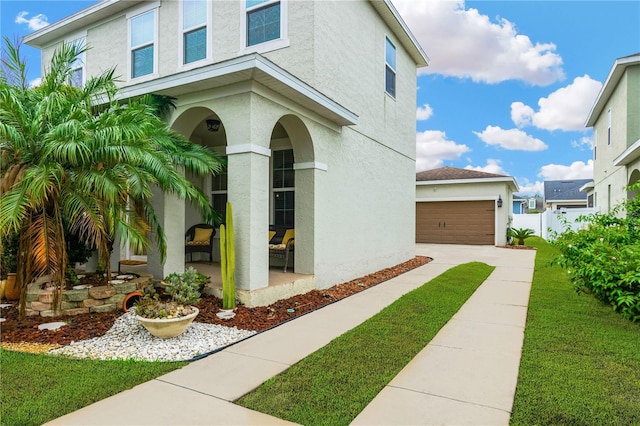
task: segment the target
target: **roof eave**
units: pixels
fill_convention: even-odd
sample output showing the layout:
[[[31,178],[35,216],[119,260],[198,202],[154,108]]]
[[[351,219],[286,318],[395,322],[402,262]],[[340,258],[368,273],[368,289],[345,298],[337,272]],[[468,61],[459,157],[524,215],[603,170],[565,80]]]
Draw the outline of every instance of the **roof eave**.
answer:
[[[69,34],[82,29],[111,16],[134,6],[143,0],[102,0],[67,17],[51,24],[24,37],[24,43],[32,47],[43,48]]]
[[[629,147],[621,154],[613,161],[614,166],[624,166],[639,158],[640,158],[640,138],[636,142]]]
[[[627,67],[640,64],[640,54],[633,55],[616,59],[612,68],[593,105],[585,123],[585,127],[593,127],[616,86]]]
[[[428,66],[430,60],[417,40],[390,0],[369,0],[384,21],[393,31],[395,36],[399,39],[403,46],[408,52],[418,67]]]
[[[422,186],[435,185],[458,184],[490,183],[508,183],[512,190],[512,192],[519,192],[519,187],[517,183],[513,177],[509,176],[504,177],[481,178],[463,179],[456,179],[434,180],[430,180],[416,181],[416,185]]]

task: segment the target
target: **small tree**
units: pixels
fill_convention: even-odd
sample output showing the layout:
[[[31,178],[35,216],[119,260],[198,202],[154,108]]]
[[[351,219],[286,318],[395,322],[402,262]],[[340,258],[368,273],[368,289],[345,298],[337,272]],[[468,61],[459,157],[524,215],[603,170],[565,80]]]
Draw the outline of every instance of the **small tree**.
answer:
[[[527,238],[535,235],[535,231],[533,229],[525,228],[510,228],[509,231],[509,236],[518,240],[518,245],[524,245],[524,240]]]
[[[193,202],[201,210],[205,220],[210,221],[215,216],[207,197],[184,176],[183,170],[200,177],[221,171],[222,163],[217,154],[173,132],[159,116],[164,112],[153,97],[146,96],[121,102],[117,98],[118,91],[113,69],[91,78],[80,88],[70,86],[71,66],[87,47],[63,42],[55,51],[39,87],[29,89],[26,78],[26,66],[20,55],[20,46],[5,38],[0,75],[0,238],[17,231],[20,235],[17,284],[22,290],[20,314],[24,315],[26,283],[39,276],[51,275],[55,284],[54,309],[59,310],[60,295],[69,261],[65,228],[91,248],[96,248],[108,275],[110,270],[108,259],[116,234],[126,238],[137,249],[149,248],[149,234],[153,233],[163,262],[166,255],[166,238],[151,203],[153,187]]]

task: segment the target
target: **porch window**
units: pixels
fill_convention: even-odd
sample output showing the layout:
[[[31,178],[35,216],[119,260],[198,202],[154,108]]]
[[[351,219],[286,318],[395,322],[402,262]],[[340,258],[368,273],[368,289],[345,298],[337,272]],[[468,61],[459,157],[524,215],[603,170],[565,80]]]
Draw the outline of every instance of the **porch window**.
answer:
[[[228,182],[228,176],[226,166],[217,174],[212,176],[211,195],[211,200],[213,208],[222,215],[223,223],[226,223],[226,205],[228,198],[228,192],[227,188]]]
[[[391,96],[395,98],[396,94],[396,49],[395,47],[388,38],[386,38],[385,51],[385,91]]]
[[[156,21],[156,13],[154,9],[130,18],[130,44],[131,78],[137,78],[146,75],[155,73],[155,59]]]
[[[280,226],[294,227],[295,187],[295,172],[293,168],[294,160],[293,149],[273,151],[273,225]]]
[[[183,0],[182,5],[182,32],[183,54],[183,64],[187,64],[207,58],[207,32],[208,2],[205,0]]]
[[[250,46],[281,38],[281,2],[278,0],[246,0],[246,45]]]

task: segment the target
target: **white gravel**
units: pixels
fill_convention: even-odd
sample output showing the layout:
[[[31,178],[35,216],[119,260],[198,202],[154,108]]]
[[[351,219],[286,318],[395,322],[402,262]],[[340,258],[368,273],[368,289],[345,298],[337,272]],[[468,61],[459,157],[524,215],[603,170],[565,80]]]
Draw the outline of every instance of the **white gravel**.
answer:
[[[49,351],[50,354],[63,355],[75,358],[86,358],[100,360],[126,360],[130,359],[145,361],[185,361],[226,346],[255,334],[255,331],[242,330],[235,327],[227,327],[218,325],[192,322],[182,335],[173,338],[165,339],[154,337],[137,321],[133,312],[127,312],[117,319],[111,329],[103,336],[72,343],[63,347]]]

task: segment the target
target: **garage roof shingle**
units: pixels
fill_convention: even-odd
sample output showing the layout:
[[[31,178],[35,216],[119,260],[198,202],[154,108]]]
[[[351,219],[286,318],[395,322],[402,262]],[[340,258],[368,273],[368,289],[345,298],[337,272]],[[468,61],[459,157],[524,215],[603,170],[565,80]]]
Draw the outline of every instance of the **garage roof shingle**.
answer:
[[[507,177],[509,176],[473,170],[458,168],[448,166],[416,173],[416,180],[419,181],[446,180],[469,179],[496,178],[497,177]]]

